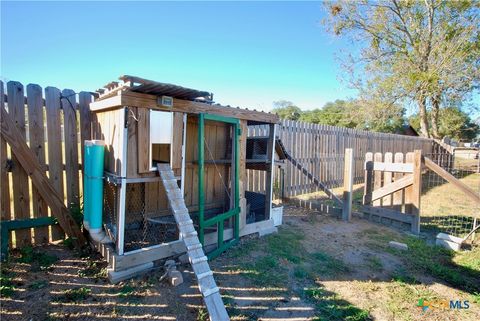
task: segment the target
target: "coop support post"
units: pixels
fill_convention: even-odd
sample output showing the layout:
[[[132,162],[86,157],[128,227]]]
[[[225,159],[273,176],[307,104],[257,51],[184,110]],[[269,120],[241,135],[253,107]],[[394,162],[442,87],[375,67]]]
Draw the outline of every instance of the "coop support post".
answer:
[[[128,108],[124,108],[124,114],[123,142],[122,150],[121,171],[121,176],[119,204],[118,222],[117,224],[118,228],[117,243],[117,252],[120,256],[124,254],[124,238],[125,230],[126,194],[127,183],[126,179],[127,171],[127,155],[128,127]]]
[[[199,114],[198,131],[198,191],[199,197],[198,201],[199,217],[199,232],[198,236],[201,244],[204,245],[204,233],[203,229],[204,215],[204,113]]]
[[[270,162],[267,169],[266,173],[265,200],[265,214],[266,218],[271,219],[271,212],[273,196],[273,186],[274,170],[275,136],[275,124],[269,124],[269,134],[267,146],[267,156]]]
[[[413,180],[412,193],[413,194],[412,201],[412,214],[414,215],[413,220],[411,226],[411,233],[418,235],[420,232],[420,206],[421,196],[422,174],[422,150],[414,150],[413,176]]]
[[[354,159],[353,150],[352,148],[345,149],[344,172],[344,183],[343,200],[342,219],[345,221],[350,221],[352,216],[353,184],[353,165]]]
[[[185,193],[184,194],[185,187],[185,166],[186,158],[185,160],[186,150],[186,139],[187,131],[186,133],[187,127],[187,113],[183,113],[183,129],[182,146],[182,150],[181,155],[182,159],[181,176],[181,193],[184,197]]]

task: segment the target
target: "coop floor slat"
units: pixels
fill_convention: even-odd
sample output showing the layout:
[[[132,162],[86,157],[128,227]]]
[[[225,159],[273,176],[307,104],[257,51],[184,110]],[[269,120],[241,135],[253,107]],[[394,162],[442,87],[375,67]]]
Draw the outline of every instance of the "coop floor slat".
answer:
[[[189,214],[182,195],[177,183],[172,181],[175,177],[173,172],[168,164],[158,164],[157,168],[163,184],[165,188],[170,207],[174,214],[180,233],[187,248],[187,253],[198,282],[199,289],[202,294],[205,303],[210,316],[210,320],[215,321],[228,321],[230,320],[219,291],[215,281],[206,256],[200,243],[191,219],[184,216]]]

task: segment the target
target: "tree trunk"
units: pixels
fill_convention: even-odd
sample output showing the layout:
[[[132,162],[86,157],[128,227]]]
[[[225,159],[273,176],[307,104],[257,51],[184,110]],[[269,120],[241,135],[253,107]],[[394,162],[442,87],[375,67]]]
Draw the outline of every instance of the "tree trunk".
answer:
[[[426,99],[424,95],[420,94],[418,98],[419,110],[420,119],[420,123],[421,135],[425,137],[430,138],[428,120],[427,116]]]
[[[435,95],[431,97],[431,103],[432,107],[431,116],[432,136],[435,138],[440,139],[439,128],[438,129],[440,102],[440,96],[439,94],[435,94]]]

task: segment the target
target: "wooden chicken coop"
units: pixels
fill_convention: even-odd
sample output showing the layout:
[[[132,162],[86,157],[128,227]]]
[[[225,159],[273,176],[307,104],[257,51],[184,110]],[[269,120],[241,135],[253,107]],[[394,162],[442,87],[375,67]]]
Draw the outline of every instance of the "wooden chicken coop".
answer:
[[[93,117],[92,139],[105,141],[105,157],[103,223],[105,231],[115,245],[107,251],[114,270],[118,271],[185,252],[185,245],[179,239],[178,227],[169,208],[166,194],[157,170],[158,164],[168,164],[173,171],[201,243],[210,257],[216,256],[238,241],[239,237],[253,233],[267,234],[277,229],[271,216],[275,133],[275,125],[279,120],[275,114],[214,104],[212,93],[130,76],[122,76],[119,82],[112,82],[99,91],[99,98],[90,105]],[[265,194],[246,192],[244,184],[248,168],[265,172],[267,184]],[[266,137],[248,137],[248,127],[256,125],[268,125],[269,131]]]

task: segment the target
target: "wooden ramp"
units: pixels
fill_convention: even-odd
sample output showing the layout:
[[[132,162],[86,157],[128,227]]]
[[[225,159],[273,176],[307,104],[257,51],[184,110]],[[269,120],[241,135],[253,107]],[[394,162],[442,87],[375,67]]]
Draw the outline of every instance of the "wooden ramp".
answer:
[[[207,258],[200,243],[196,232],[184,201],[180,188],[178,187],[177,180],[172,170],[168,164],[158,164],[157,168],[162,181],[165,188],[170,207],[174,215],[181,236],[187,249],[187,253],[194,272],[197,278],[199,289],[202,295],[208,311],[211,321],[225,321],[230,320],[221,297],[219,290],[213,277],[213,273],[208,265]]]

